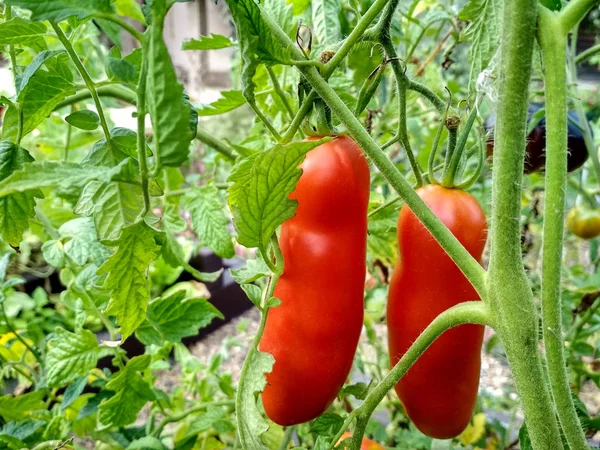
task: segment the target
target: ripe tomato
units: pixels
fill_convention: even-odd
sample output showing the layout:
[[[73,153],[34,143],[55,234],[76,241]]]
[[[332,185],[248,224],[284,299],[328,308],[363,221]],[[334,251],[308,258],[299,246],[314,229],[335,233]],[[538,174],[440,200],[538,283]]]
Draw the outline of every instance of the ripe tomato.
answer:
[[[567,222],[568,229],[577,236],[584,239],[591,239],[600,235],[600,209],[593,209],[586,206],[576,206],[568,213]]]
[[[287,426],[312,420],[324,412],[337,396],[351,368],[363,322],[366,263],[367,211],[370,187],[369,165],[356,143],[347,137],[339,137],[310,151],[302,165],[303,173],[291,198],[298,201],[296,216],[283,223],[279,240],[284,258],[284,271],[277,284],[274,294],[283,303],[269,312],[264,333],[259,346],[260,350],[272,354],[275,359],[273,370],[267,377],[267,385],[262,395],[265,412],[276,423]]]
[[[400,252],[400,262],[394,270],[390,286],[387,311],[387,321],[389,332],[389,348],[391,364],[395,365],[425,328],[442,312],[459,303],[479,299],[475,290],[459,269],[410,209],[406,205],[401,208],[397,229]],[[480,356],[484,326],[468,324],[458,326],[447,331],[432,344],[402,378],[395,388],[409,417],[420,431],[429,436],[440,439],[446,439],[459,435],[469,423],[477,398],[480,369]],[[465,247],[473,257],[480,260],[486,241],[487,231],[485,215],[474,197],[464,191],[449,189],[436,185],[427,185],[416,191],[424,201]]]
[[[524,174],[530,174],[544,169],[546,160],[545,150],[546,142],[546,122],[544,116],[530,133],[527,140],[526,152],[524,166]],[[581,129],[572,122],[578,123],[578,118],[576,112],[569,110],[568,135],[568,158],[567,160],[568,172],[573,172],[584,164],[589,155]],[[528,117],[530,121],[533,115],[545,105],[534,103],[529,105],[528,112]],[[493,131],[495,124],[495,116],[490,116],[485,123],[486,131]],[[488,138],[487,145],[487,152],[488,156],[493,156],[494,140],[493,135]]]
[[[378,443],[377,442],[367,438],[363,438],[361,444],[360,450],[384,450],[384,447],[383,447]],[[344,440],[352,437],[352,434],[350,432],[346,432],[340,437],[340,442]]]

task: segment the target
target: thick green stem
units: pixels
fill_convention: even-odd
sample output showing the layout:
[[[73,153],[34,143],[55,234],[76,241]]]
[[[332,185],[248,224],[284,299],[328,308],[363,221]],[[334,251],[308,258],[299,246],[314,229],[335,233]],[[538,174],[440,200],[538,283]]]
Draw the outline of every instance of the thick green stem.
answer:
[[[121,100],[133,105],[136,103],[136,93],[122,86],[110,86],[105,86],[95,89],[99,97],[109,97]],[[92,98],[92,91],[86,89],[68,97],[57,105],[54,110],[58,110],[67,106]]]
[[[52,20],[51,19],[50,23],[60,41],[69,55],[86,85],[94,101],[104,134],[105,136],[108,149],[112,154],[112,143],[110,133],[105,115],[94,83],[73,47],[71,43],[63,31],[59,24]]]
[[[356,141],[364,152],[375,164],[389,183],[393,187],[457,265],[473,285],[481,297],[485,299],[486,295],[485,284],[485,271],[481,266],[460,243],[456,238],[428,207],[368,133],[362,125],[322,76],[313,68],[301,68],[302,73],[317,93],[327,104]],[[263,14],[263,19],[281,45],[292,47],[292,52],[302,53],[293,47],[292,42],[286,34],[267,14]]]
[[[349,416],[334,440],[336,443],[355,417],[364,419],[369,417],[385,396],[398,382],[425,351],[442,333],[451,328],[462,324],[471,323],[483,325],[493,325],[490,312],[485,304],[479,301],[472,301],[459,304],[445,311],[435,318],[419,336],[409,349],[379,384],[369,392],[362,405]]]
[[[565,30],[561,28],[560,16],[540,6],[538,33],[544,64],[546,119],[547,126],[546,139],[546,160],[543,238],[542,280],[541,285],[543,332],[548,372],[552,394],[557,407],[557,413],[565,436],[571,450],[585,450],[589,448],[572,400],[564,356],[564,339],[561,320],[561,294],[562,254],[564,234],[565,206],[565,188],[567,177],[567,128],[566,49],[567,43]]]
[[[560,12],[558,19],[563,30],[566,34],[579,23],[593,6],[599,4],[600,0],[571,0]]]
[[[149,192],[148,169],[147,163],[146,148],[145,121],[147,113],[146,106],[146,85],[148,64],[146,60],[147,51],[144,51],[139,84],[137,90],[137,139],[138,159],[142,190],[144,202],[144,208],[140,216],[143,218],[150,210],[151,206]]]
[[[542,367],[538,347],[538,319],[533,300],[533,295],[521,258],[520,214],[526,133],[528,98],[537,15],[537,0],[513,0],[505,2],[501,53],[499,99],[495,136],[494,169],[492,196],[490,258],[487,290],[490,307],[496,323],[496,330],[504,345],[523,409],[530,437],[535,450],[558,450],[563,448],[553,406]]]

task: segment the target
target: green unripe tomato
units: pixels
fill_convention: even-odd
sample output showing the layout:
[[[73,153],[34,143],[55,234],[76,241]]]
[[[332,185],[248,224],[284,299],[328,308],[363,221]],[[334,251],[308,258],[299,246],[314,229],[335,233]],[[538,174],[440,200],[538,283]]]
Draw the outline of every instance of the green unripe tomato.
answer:
[[[592,239],[600,235],[600,209],[595,209],[585,206],[576,206],[568,213],[567,220],[567,225],[569,230],[575,235],[583,239]]]

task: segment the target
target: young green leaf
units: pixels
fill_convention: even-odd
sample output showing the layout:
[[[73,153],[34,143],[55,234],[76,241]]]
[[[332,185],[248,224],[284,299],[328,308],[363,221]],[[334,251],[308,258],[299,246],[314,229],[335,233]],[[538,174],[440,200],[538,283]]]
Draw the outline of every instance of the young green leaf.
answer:
[[[261,308],[262,292],[260,288],[256,285],[248,283],[245,283],[240,285],[240,286],[252,303],[259,308]]]
[[[184,102],[183,87],[178,79],[163,38],[163,31],[166,12],[165,0],[154,0],[152,4],[152,24],[148,32],[148,76],[147,97],[150,115],[154,129],[156,152],[156,160],[158,168],[166,166],[178,167],[188,159],[191,134],[188,127],[190,115],[190,109]]]
[[[48,343],[48,350],[46,359],[47,365],[46,381],[49,387],[60,387],[64,386],[78,376],[83,377],[88,375],[89,371],[96,367],[99,354],[99,348],[97,340],[95,336],[91,331],[83,329],[75,333],[70,332],[58,327],[55,330],[55,336]]]
[[[313,0],[312,5],[313,28],[320,47],[325,47],[337,43],[341,37],[341,32],[338,14],[341,9],[341,4],[340,0]]]
[[[260,8],[254,0],[227,0],[239,37],[239,46],[243,64],[242,71],[243,95],[249,103],[254,103],[254,92],[256,85],[252,79],[259,64],[263,63],[268,65],[277,64],[290,64],[290,49],[282,47],[269,30],[262,17]]]
[[[223,319],[223,315],[204,298],[187,298],[184,289],[170,295],[153,300],[148,306],[147,319],[136,331],[136,336],[147,345],[151,344],[162,345],[165,341],[179,343],[183,337],[196,335],[199,329],[207,326],[216,318]]]
[[[0,428],[0,442],[4,442],[10,444],[8,448],[26,448],[29,446],[24,442],[38,437],[34,436],[43,428],[47,426],[47,422],[39,420],[28,419],[18,422],[10,422]]]
[[[107,247],[100,243],[97,236],[96,229],[92,220],[88,218],[77,218],[63,224],[59,229],[61,237],[68,240],[64,245],[64,253],[78,265],[83,266],[90,260],[100,267],[111,254]]]
[[[129,83],[135,81],[136,77],[136,67],[130,62],[122,58],[119,48],[115,46],[111,49],[107,58],[106,66],[107,74],[111,79],[115,79]]]
[[[217,188],[213,186],[203,186],[192,189],[184,198],[184,206],[190,211],[191,215],[192,227],[197,234],[201,244],[211,249],[218,255],[225,258],[231,258],[234,254],[234,250],[232,238],[227,228],[229,221],[224,213],[224,208]]]
[[[289,2],[277,0],[264,0],[263,7],[266,13],[275,20],[276,23],[291,37],[295,36],[297,24],[294,23],[293,13],[293,9],[289,3]]]
[[[111,291],[111,297],[105,313],[109,315],[115,315],[124,340],[145,320],[147,307],[150,295],[147,275],[147,271],[150,264],[156,257],[160,248],[156,243],[157,232],[143,222],[139,222],[123,229],[118,240],[111,243],[119,248],[98,270],[99,275],[108,274],[104,284],[105,289]]]
[[[0,23],[0,45],[14,45],[27,46],[31,47],[35,50],[41,50],[45,48],[46,44],[44,38],[47,28],[44,24],[38,22],[34,22],[18,17],[16,17],[6,22]]]
[[[247,260],[246,265],[238,269],[231,269],[231,273],[235,280],[239,284],[250,283],[259,279],[267,276],[271,273],[268,267],[264,261],[259,255],[255,260]]]
[[[256,402],[256,398],[257,394],[263,391],[266,385],[266,378],[264,374],[271,372],[274,362],[273,356],[267,353],[255,351],[252,355],[250,360],[245,362],[247,366],[244,377],[240,381],[238,388],[236,407],[238,434],[243,447],[258,450],[265,450],[268,448],[261,442],[260,435],[267,431],[269,426],[258,409]]]
[[[340,415],[331,413],[325,413],[317,418],[314,422],[311,423],[310,430],[311,432],[316,433],[323,436],[335,435],[343,424],[344,420]]]
[[[182,46],[182,50],[214,50],[231,47],[237,45],[227,37],[219,34],[215,34],[211,33],[211,36],[202,36],[198,39],[192,39],[183,41]]]
[[[10,394],[6,395],[0,397],[0,415],[6,422],[15,421],[19,421],[27,418],[33,410],[47,409],[43,400],[46,395],[46,391],[42,389],[32,392],[26,393],[16,397]]]
[[[17,247],[21,241],[23,232],[29,228],[29,219],[35,215],[35,198],[43,198],[42,192],[38,189],[34,187],[31,192],[15,192],[11,194],[0,197],[0,237],[9,244]],[[11,174],[22,169],[25,164],[34,160],[26,150],[7,141],[2,141],[0,144],[0,183],[9,178]]]
[[[387,267],[394,267],[398,257],[398,249],[396,233],[397,220],[398,212],[397,208],[389,207],[378,213],[369,220],[368,227],[369,232],[367,236],[367,246],[369,255],[374,259],[382,261]]]
[[[125,16],[135,20],[145,25],[145,19],[140,6],[135,0],[116,0],[115,2],[116,12],[121,16]]]
[[[22,74],[17,78],[16,89],[16,96],[22,101],[26,100],[20,95],[28,85],[31,78],[35,75],[38,70],[44,63],[52,58],[58,54],[64,53],[64,50],[46,50],[39,53],[26,68]]]
[[[99,407],[98,420],[103,428],[114,426],[124,426],[134,422],[139,412],[144,405],[155,398],[154,393],[148,383],[138,372],[145,370],[151,363],[151,355],[144,355],[131,358],[125,367],[112,376],[111,380],[106,384],[106,389],[111,390],[117,393],[109,399],[101,402]]]
[[[56,268],[60,268],[64,267],[65,262],[64,255],[64,247],[61,241],[55,240],[50,240],[45,242],[42,246],[42,250],[44,258],[48,264]]]
[[[35,0],[4,0],[5,4],[16,6],[26,9],[28,9],[32,12],[31,19],[39,21],[44,20],[50,20],[61,21],[70,17],[75,17],[80,20],[84,20],[97,12],[101,12],[108,13],[112,12],[111,4],[110,0],[47,0],[43,1]]]
[[[298,142],[286,145],[277,145],[266,151],[255,154],[243,160],[235,167],[228,180],[233,183],[229,190],[229,204],[233,214],[235,228],[238,234],[237,240],[244,246],[266,248],[271,237],[279,225],[288,219],[294,216],[297,202],[288,198],[295,188],[298,180],[301,175],[301,171],[298,167],[303,161],[307,152],[324,143],[325,140]]]
[[[460,20],[470,21],[467,27],[461,32],[460,39],[461,42],[470,42],[469,57],[471,64],[470,82],[472,83],[482,71],[486,69],[499,44],[502,15],[502,1],[498,0],[469,0],[460,11],[458,16]]]
[[[229,91],[223,91],[220,93],[221,97],[212,103],[208,104],[202,104],[197,108],[199,116],[210,116],[223,114],[240,107],[247,103],[241,91],[237,90],[231,90]]]
[[[65,118],[65,121],[73,126],[82,130],[92,131],[98,128],[100,121],[99,117],[97,113],[89,110],[80,110],[72,113]]]
[[[67,408],[80,396],[84,389],[86,385],[88,380],[88,376],[84,376],[74,379],[73,381],[66,389],[60,406],[61,410],[65,410]]]

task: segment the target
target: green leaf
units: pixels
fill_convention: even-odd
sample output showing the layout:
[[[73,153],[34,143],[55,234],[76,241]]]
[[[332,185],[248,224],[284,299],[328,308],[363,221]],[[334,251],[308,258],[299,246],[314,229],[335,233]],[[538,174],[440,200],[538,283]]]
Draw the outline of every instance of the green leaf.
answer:
[[[286,2],[278,0],[264,0],[263,7],[265,11],[290,37],[295,37],[296,30],[293,15],[293,8]]]
[[[179,167],[188,159],[191,136],[188,126],[190,118],[190,108],[185,104],[183,87],[179,81],[163,38],[163,31],[166,12],[164,2],[154,1],[152,5],[152,24],[148,32],[148,76],[147,97],[150,115],[153,124],[157,164],[159,168],[166,166]]]
[[[87,383],[88,377],[86,376],[75,378],[71,384],[67,387],[64,393],[62,401],[60,406],[61,410],[64,410],[70,406],[82,393]]]
[[[111,146],[109,147],[105,138],[101,139],[95,143],[90,151],[83,160],[81,164],[86,164],[112,166],[121,162],[128,157],[135,159],[137,158],[137,133],[132,130],[125,128],[115,127],[110,132],[110,138]],[[147,149],[147,154],[150,155],[149,149]]]
[[[341,9],[341,4],[340,0],[312,0],[312,15],[314,32],[318,42],[321,47],[329,46],[338,42],[341,37],[341,33],[340,24],[338,18],[338,14]]]
[[[222,269],[216,272],[208,273],[199,271],[190,265],[183,249],[175,237],[172,233],[172,228],[166,227],[167,231],[162,248],[162,256],[165,262],[170,266],[175,268],[182,267],[197,280],[203,282],[214,282],[219,278],[222,272]]]
[[[25,419],[30,416],[32,411],[43,409],[47,409],[43,400],[46,394],[45,390],[40,390],[16,396],[10,395],[0,396],[0,415],[6,422],[13,421],[19,421]]]
[[[310,4],[310,0],[287,0],[287,3],[292,5],[293,11],[294,16],[301,16],[306,10],[309,6]]]
[[[270,275],[271,274],[270,270],[262,258],[258,254],[256,260],[247,260],[245,266],[238,269],[231,269],[230,271],[233,277],[238,284],[250,283],[259,279]]]
[[[234,254],[234,250],[232,238],[227,228],[229,221],[224,213],[224,206],[219,195],[219,190],[213,186],[202,186],[194,188],[185,196],[184,205],[190,212],[193,230],[197,233],[201,245],[208,247],[218,255],[225,258],[231,258]]]
[[[17,82],[18,98],[21,105],[23,120],[23,137],[34,130],[45,118],[49,116],[58,104],[68,96],[75,93],[71,71],[63,58],[69,58],[64,52],[51,52],[42,52],[32,64],[31,68],[27,69]],[[3,128],[3,139],[15,140],[17,135],[16,114],[10,116],[8,111],[5,117]],[[48,70],[41,70],[42,63],[46,66]]]
[[[155,240],[157,232],[143,222],[139,222],[123,229],[119,239],[111,243],[119,248],[99,269],[97,275],[108,274],[104,284],[105,289],[111,291],[111,297],[105,313],[111,315],[115,315],[120,326],[124,341],[145,320],[147,307],[150,295],[148,283],[147,272],[150,263],[156,258],[159,247]]]
[[[389,267],[394,267],[398,257],[398,249],[396,232],[398,209],[393,207],[388,207],[378,213],[370,219],[368,225],[367,246],[369,254],[373,259],[381,261]]]
[[[35,190],[39,188],[53,187],[66,188],[74,186],[82,186],[91,180],[97,180],[105,182],[110,182],[113,178],[118,179],[128,160],[115,167],[99,167],[54,161],[44,161],[39,163],[32,162],[28,162],[23,165],[21,170],[15,171],[8,177],[0,181],[0,197],[20,192]]]
[[[34,189],[30,192],[24,193],[17,192],[0,198],[0,236],[8,244],[14,246],[19,246],[22,238],[23,232],[29,228],[29,219],[35,216],[35,198],[43,198],[42,192],[38,189]],[[14,173],[22,169],[25,164],[34,160],[26,150],[7,141],[2,141],[0,144],[0,184]]]
[[[50,240],[45,242],[42,246],[42,251],[46,262],[56,268],[60,268],[64,267],[64,247],[61,241],[55,240]]]
[[[45,46],[44,36],[47,29],[44,24],[38,22],[34,22],[18,17],[16,17],[6,22],[0,23],[0,45],[7,45],[30,46],[36,47],[34,49],[40,48]]]
[[[104,19],[96,18],[94,21],[100,28],[104,33],[116,47],[120,48],[122,47],[121,32],[121,27],[117,24],[111,21]]]
[[[240,54],[242,55],[242,72],[243,94],[249,103],[254,103],[254,92],[256,85],[252,79],[259,64],[263,63],[268,65],[279,64],[290,64],[290,49],[284,47],[275,39],[261,16],[260,6],[253,0],[227,0],[239,37]]]
[[[204,298],[186,298],[186,291],[180,290],[170,295],[156,299],[149,304],[147,314],[147,320],[136,332],[136,336],[147,345],[151,343],[162,345],[163,341],[180,342],[183,337],[196,335],[199,329],[208,326],[215,317],[223,319],[223,315]],[[150,327],[155,331],[156,335],[148,328]],[[156,339],[158,335],[158,344]]]
[[[255,450],[267,450],[260,439],[260,435],[264,433],[269,429],[269,425],[264,419],[257,406],[257,394],[263,391],[266,385],[266,380],[265,373],[271,372],[275,360],[271,354],[254,351],[249,359],[244,363],[248,365],[245,375],[240,381],[238,388],[238,392],[237,415],[239,437],[243,448],[251,448]]]
[[[237,90],[233,90],[229,91],[221,91],[221,98],[210,104],[202,104],[197,109],[198,115],[203,117],[223,114],[233,110],[242,106],[247,103],[241,91]]]
[[[55,330],[55,337],[48,341],[47,364],[47,385],[50,387],[61,387],[67,384],[76,377],[83,377],[88,375],[89,371],[96,367],[99,353],[99,347],[95,336],[91,331],[83,329],[75,333],[73,333],[58,327]]]
[[[215,34],[211,33],[211,36],[203,36],[199,39],[192,39],[183,41],[182,46],[182,50],[214,50],[231,47],[237,45],[227,37],[219,34]]]
[[[108,248],[99,242],[93,220],[86,218],[77,218],[63,224],[59,229],[59,233],[63,239],[69,239],[64,245],[64,253],[78,265],[83,266],[90,260],[99,266],[110,256],[110,252]]]
[[[135,20],[141,23],[145,24],[145,19],[141,9],[138,3],[134,0],[116,0],[115,5],[117,13],[121,16],[125,16]]]
[[[21,94],[28,84],[31,77],[35,75],[38,70],[44,63],[52,58],[58,54],[64,53],[64,50],[45,50],[38,54],[26,68],[22,74],[18,76],[16,86],[16,93],[17,97],[21,97]]]
[[[119,426],[125,426],[135,421],[138,413],[147,402],[153,400],[155,396],[149,384],[138,372],[147,369],[151,362],[151,355],[144,355],[131,358],[125,367],[111,377],[111,380],[106,384],[106,389],[111,390],[117,393],[109,399],[101,402],[99,407],[98,420],[104,427]]]
[[[122,229],[135,223],[137,219],[143,210],[143,199],[141,187],[126,183],[117,182],[105,183],[92,181],[84,187],[75,209],[75,213],[92,216],[100,242],[117,240]]]
[[[302,172],[298,167],[303,161],[307,152],[327,141],[326,140],[297,142],[286,145],[277,145],[266,151],[252,155],[242,161],[235,167],[228,180],[233,183],[229,190],[229,204],[233,214],[235,228],[238,234],[237,241],[247,247],[258,247],[265,249],[271,237],[277,228],[286,220],[294,216],[298,201],[291,200],[287,197],[294,191]]]
[[[470,42],[469,57],[471,64],[470,79],[470,83],[473,83],[481,72],[486,69],[499,44],[500,36],[502,12],[502,0],[469,0],[460,11],[458,16],[460,20],[470,21],[467,27],[461,32],[460,39],[461,42]]]
[[[325,413],[317,418],[313,423],[312,421],[310,428],[310,432],[316,433],[323,436],[334,435],[337,433],[344,422],[344,419],[340,415],[331,413]]]
[[[553,11],[558,11],[562,8],[562,4],[560,0],[540,0],[540,3],[547,8]]]
[[[20,422],[9,422],[0,429],[0,440],[10,444],[16,442],[15,440],[21,441],[17,447],[8,447],[11,448],[24,448],[28,447],[23,442],[35,435],[42,428],[46,426],[46,421],[28,419]]]
[[[106,66],[107,74],[111,79],[115,79],[127,82],[135,82],[137,69],[132,63],[121,57],[121,53],[119,47],[116,46],[111,48],[107,59]]]
[[[97,113],[89,110],[80,110],[72,113],[65,118],[65,121],[73,126],[82,130],[92,131],[98,128],[100,121],[99,117]]]
[[[86,19],[91,16],[96,12],[103,12],[108,13],[113,12],[109,0],[47,0],[43,1],[35,0],[4,0],[6,4],[32,10],[31,19],[39,21],[44,20],[50,20],[61,21],[70,17],[75,17],[80,20]]]
[[[154,437],[150,436],[145,436],[145,437],[132,441],[130,445],[126,447],[126,450],[165,450],[167,447],[164,446],[160,440]]]
[[[240,286],[254,305],[260,308],[262,299],[262,292],[260,288],[256,285],[248,283],[245,283],[240,285]]]

